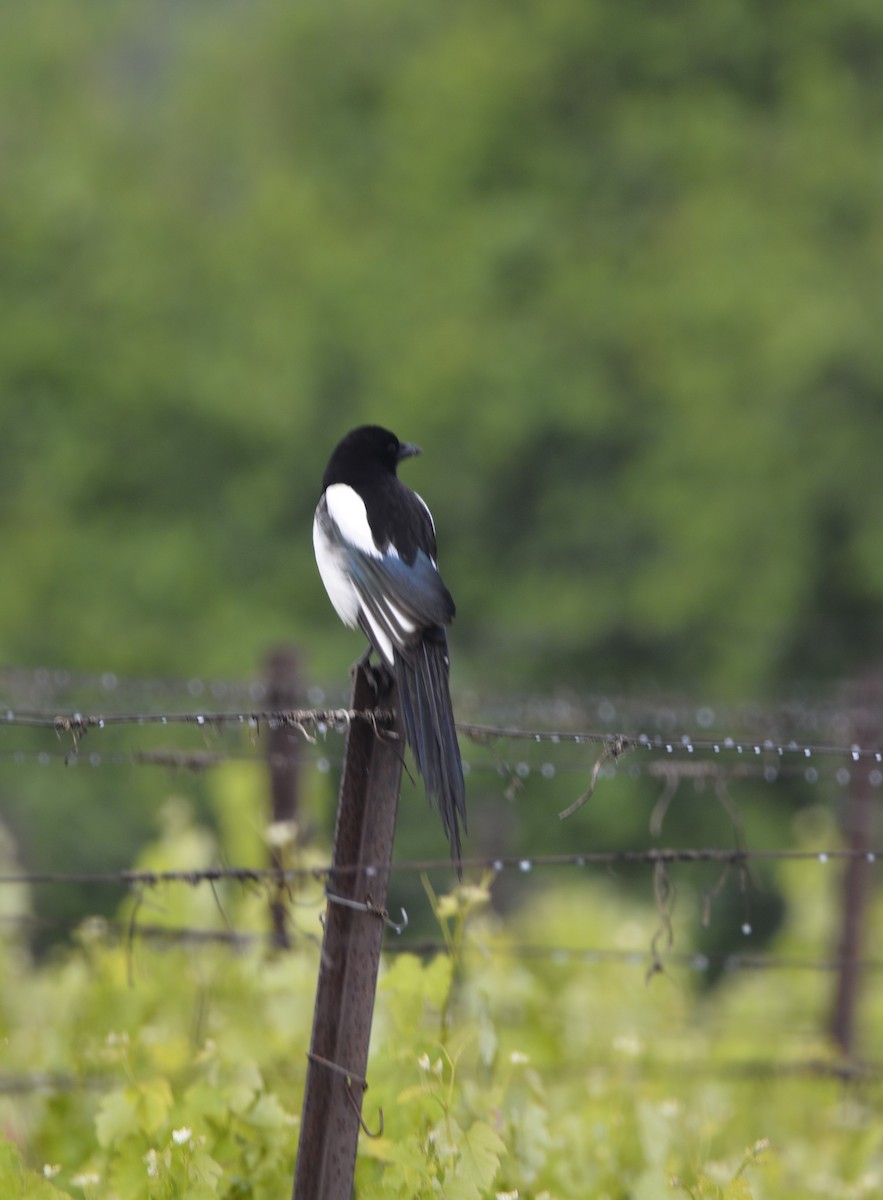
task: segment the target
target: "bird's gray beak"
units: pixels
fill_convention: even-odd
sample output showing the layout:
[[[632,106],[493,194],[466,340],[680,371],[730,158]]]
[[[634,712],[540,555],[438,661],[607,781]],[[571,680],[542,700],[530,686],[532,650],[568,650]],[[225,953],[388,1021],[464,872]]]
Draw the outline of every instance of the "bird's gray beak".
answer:
[[[399,462],[407,458],[417,456],[422,453],[422,449],[418,445],[407,443],[400,443],[397,459]]]

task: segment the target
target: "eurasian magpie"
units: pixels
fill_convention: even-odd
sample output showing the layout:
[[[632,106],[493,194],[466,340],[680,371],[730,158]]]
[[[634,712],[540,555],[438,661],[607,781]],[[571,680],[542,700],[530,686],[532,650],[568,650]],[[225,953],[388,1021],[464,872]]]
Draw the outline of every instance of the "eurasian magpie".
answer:
[[[352,430],[336,445],[325,471],[312,531],[316,560],[328,596],[345,626],[361,628],[385,667],[395,677],[405,734],[431,802],[437,805],[458,873],[461,859],[460,821],[466,829],[465,787],[449,689],[449,660],[445,626],[452,621],[456,607],[437,569],[435,525],[425,501],[396,477],[398,462],[421,453],[418,446],[400,442],[394,434],[379,426],[365,425]]]

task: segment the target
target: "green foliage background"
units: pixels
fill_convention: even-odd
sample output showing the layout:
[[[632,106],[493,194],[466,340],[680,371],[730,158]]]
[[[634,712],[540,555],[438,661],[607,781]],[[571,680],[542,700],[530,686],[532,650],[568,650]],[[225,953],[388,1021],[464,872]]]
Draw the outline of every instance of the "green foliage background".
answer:
[[[875,4],[634,3],[450,4],[442,9],[405,3],[91,5],[83,12],[49,1],[8,7],[0,17],[0,116],[6,184],[0,197],[0,390],[4,409],[0,523],[10,574],[2,599],[0,646],[6,661],[145,672],[249,674],[269,641],[294,638],[308,644],[317,674],[341,673],[354,651],[330,619],[311,559],[309,522],[326,453],[351,424],[378,419],[425,446],[427,456],[407,473],[437,511],[444,571],[459,602],[457,679],[501,686],[671,684],[741,696],[842,677],[880,648],[881,349],[883,18]]]
[[[323,465],[336,439],[355,423],[380,420],[427,451],[406,473],[437,515],[442,570],[459,605],[452,646],[457,713],[481,717],[506,696],[679,693],[700,702],[818,696],[878,666],[883,652],[880,447],[883,440],[883,9],[868,0],[604,4],[602,0],[418,5],[409,2],[70,4],[41,0],[0,10],[0,538],[6,566],[0,597],[0,662],[124,676],[253,677],[269,645],[293,641],[305,649],[308,678],[339,690],[360,647],[331,614],[312,561],[310,525]],[[121,866],[158,826],[157,803],[170,789],[145,772],[22,771],[0,761],[0,804],[25,862],[47,868]],[[742,1195],[741,1152],[776,1126],[743,1119],[758,1096],[733,1100],[733,1128],[711,1147],[646,1084],[615,1138],[609,1192],[653,1197],[646,1147],[664,1144],[696,1195],[713,1195],[715,1155],[734,1165],[720,1194]],[[184,1112],[178,1075],[194,1045],[135,1074],[103,1122],[96,1158],[136,1164],[151,1145],[180,1167],[169,1133]],[[96,999],[80,1030],[62,1029],[52,997],[108,973],[119,984],[122,952],[90,948],[28,977],[21,1012],[32,1017],[42,988],[59,1069],[79,1069],[113,1027],[115,999]],[[577,835],[551,818],[585,783],[586,761],[574,762],[525,804],[472,776],[473,849],[501,830],[512,844],[569,848]],[[846,1179],[879,1178],[879,1148],[860,1115],[853,1134],[825,1138],[796,1098],[787,1100],[795,1142]],[[635,845],[659,785],[617,780],[618,793],[580,817],[580,845]],[[26,1122],[30,1150],[85,1164],[94,1113],[57,1098]],[[792,812],[818,801],[818,789],[777,785],[775,806],[745,784],[738,796],[754,844],[793,836]],[[277,1048],[264,1045],[242,1055],[259,1066],[216,1125],[221,1139],[257,1105],[276,1132],[289,1127],[268,1075]],[[518,1179],[515,1126],[476,1134],[501,1189]],[[730,838],[713,805],[697,802],[669,819],[679,842]],[[59,890],[34,897],[41,919],[69,920],[95,898]],[[332,774],[310,773],[305,811],[321,832],[333,801]],[[223,826],[210,784],[176,779],[174,789]],[[777,877],[773,891],[791,903],[757,926],[796,919],[794,882]],[[501,966],[494,997],[541,985]],[[571,1163],[580,1145],[571,1114],[556,1124]],[[553,1112],[559,1101],[528,1083],[523,1104]],[[257,1140],[272,1172],[288,1132]],[[247,794],[252,834],[262,821],[263,783]],[[381,1157],[361,1167],[366,1196],[382,1176]],[[29,1180],[19,1194],[55,1195],[54,1183]],[[484,1101],[500,1083],[484,1063]],[[524,1027],[542,1029],[539,1000]],[[601,1085],[598,1106],[623,1099]]]

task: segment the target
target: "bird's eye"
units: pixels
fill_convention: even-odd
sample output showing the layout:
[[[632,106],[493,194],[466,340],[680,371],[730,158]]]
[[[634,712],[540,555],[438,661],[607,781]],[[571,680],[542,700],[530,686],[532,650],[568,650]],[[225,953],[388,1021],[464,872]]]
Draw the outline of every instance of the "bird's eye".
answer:
[[[394,458],[398,456],[399,444],[393,440],[388,443],[388,453]]]

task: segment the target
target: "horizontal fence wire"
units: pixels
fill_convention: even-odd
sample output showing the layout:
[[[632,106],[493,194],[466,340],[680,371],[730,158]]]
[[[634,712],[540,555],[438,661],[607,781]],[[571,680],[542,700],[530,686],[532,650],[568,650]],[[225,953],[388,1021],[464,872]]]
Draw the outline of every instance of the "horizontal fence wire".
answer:
[[[772,1082],[796,1079],[817,1083],[883,1085],[883,1065],[875,1062],[831,1061],[824,1059],[796,1059],[777,1063],[761,1059],[734,1059],[712,1064],[647,1056],[639,1058],[599,1060],[598,1066],[608,1069],[641,1067],[642,1075],[654,1078],[669,1078],[674,1074],[700,1080],[724,1080],[735,1083]],[[22,1075],[0,1073],[0,1096],[50,1095],[83,1092],[111,1092],[119,1087],[118,1077],[100,1074],[72,1075],[64,1073],[36,1072]],[[530,1066],[539,1071],[553,1071],[556,1079],[575,1079],[584,1077],[584,1068],[548,1065],[530,1058]],[[307,1067],[298,1065],[289,1068],[287,1074],[294,1079],[304,1079]]]
[[[614,733],[589,730],[554,730],[457,722],[457,732],[479,744],[508,740],[555,744],[598,745],[619,756],[635,750],[663,751],[666,755],[703,753],[785,757],[794,755],[804,758],[823,756],[847,757],[856,762],[866,758],[883,765],[883,749],[876,746],[863,746],[853,742],[846,744],[800,742],[794,739],[746,738],[732,733],[709,736],[680,735],[674,738],[660,733]],[[239,726],[258,731],[262,728],[293,728],[310,737],[309,730],[319,734],[345,731],[353,721],[368,721],[381,732],[393,715],[385,710],[356,711],[344,708],[322,708],[269,710],[113,713],[53,712],[0,708],[0,725],[45,729],[77,738],[90,731],[122,726],[158,726],[191,725],[203,728]]]
[[[536,869],[603,867],[634,865],[662,866],[713,863],[733,867],[744,867],[753,862],[804,862],[824,865],[834,861],[860,860],[872,864],[880,863],[883,850],[861,850],[839,847],[819,851],[802,849],[727,849],[707,847],[700,848],[593,851],[563,854],[482,857],[462,858],[463,869],[479,869],[498,874],[508,870],[527,874]],[[292,867],[245,867],[225,866],[159,871],[128,869],[100,871],[29,871],[0,873],[0,885],[114,885],[130,887],[153,887],[174,883],[191,885],[229,881],[242,883],[286,885],[303,880],[319,880],[349,871],[378,872],[379,865],[359,863],[352,866],[328,864]],[[394,874],[422,873],[452,869],[449,858],[426,858],[393,862],[389,868]]]

